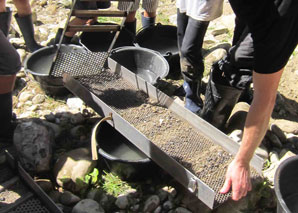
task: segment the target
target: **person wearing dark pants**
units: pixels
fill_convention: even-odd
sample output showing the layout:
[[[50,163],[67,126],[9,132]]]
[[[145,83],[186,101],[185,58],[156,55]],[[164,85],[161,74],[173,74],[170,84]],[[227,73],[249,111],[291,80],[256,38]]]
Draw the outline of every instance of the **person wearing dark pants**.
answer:
[[[253,99],[246,120],[241,144],[239,149],[233,160],[229,165],[226,174],[226,180],[220,192],[224,194],[229,192],[232,188],[232,200],[238,200],[245,196],[252,188],[250,177],[250,162],[255,151],[264,137],[267,130],[271,114],[274,108],[279,82],[285,66],[298,43],[298,1],[294,0],[270,0],[264,1],[252,0],[248,1],[244,0],[230,0],[230,3],[238,19],[246,24],[247,33],[241,35],[241,38],[236,45],[232,46],[227,57],[216,64],[212,72],[209,84],[224,86],[228,87],[232,91],[238,90],[247,86],[247,82],[252,81],[254,90]],[[208,109],[209,104],[205,102],[202,112],[209,114],[211,110],[216,110],[218,105],[222,105],[221,109],[230,104],[222,98],[217,101],[217,96],[218,91],[216,87],[211,87],[211,92],[206,91],[206,99],[210,99],[214,102],[213,109]],[[230,93],[225,89],[226,96],[234,96],[237,100],[237,96],[232,92]],[[228,110],[226,116],[229,116],[230,111]],[[207,117],[215,118],[212,115]],[[216,78],[220,76],[220,80]]]
[[[13,2],[17,9],[17,13],[15,14],[15,18],[23,36],[27,49],[31,52],[33,52],[41,48],[42,46],[37,43],[34,37],[34,28],[32,20],[32,14],[31,7],[29,3],[29,0],[13,0]],[[6,4],[6,0],[1,0],[0,3],[0,13],[2,13],[7,12]]]
[[[9,42],[7,38],[8,33],[10,24],[11,16],[11,12],[7,8],[7,12],[0,12],[0,47],[1,45],[0,52],[0,145],[6,144],[12,142],[13,134],[14,129],[12,125],[12,93],[15,83],[16,73],[20,70],[21,66],[20,58],[17,52],[13,46]]]
[[[106,9],[110,7],[111,5],[110,1],[94,2],[83,2],[79,0],[79,1],[76,2],[75,9],[80,10],[89,10]],[[75,18],[71,20],[69,24],[74,25],[90,25],[96,22],[96,18],[92,17],[75,17]],[[62,40],[62,44],[71,44],[74,36],[77,32],[75,31],[66,31],[64,36]],[[62,28],[59,28],[54,39],[53,39],[46,45],[51,45],[59,43],[63,30]]]
[[[210,21],[222,15],[223,2],[222,0],[202,1],[198,1],[178,0],[176,6],[177,4],[177,36],[180,59],[180,67],[184,81],[183,86],[185,93],[185,107],[195,113],[199,113],[202,108],[203,103],[200,97],[201,89],[201,81],[204,71],[204,64],[202,52],[203,41]]]

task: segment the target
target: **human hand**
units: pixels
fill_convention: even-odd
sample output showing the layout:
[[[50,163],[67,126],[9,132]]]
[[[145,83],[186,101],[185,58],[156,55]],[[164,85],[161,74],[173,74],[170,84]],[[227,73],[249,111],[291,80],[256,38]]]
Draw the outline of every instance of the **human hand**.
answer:
[[[233,160],[228,167],[226,174],[226,177],[225,182],[223,186],[220,191],[220,193],[224,194],[229,192],[231,188],[232,190],[232,199],[236,201],[246,196],[248,191],[251,191],[252,187],[251,185],[250,174],[250,169],[249,164],[243,164]]]

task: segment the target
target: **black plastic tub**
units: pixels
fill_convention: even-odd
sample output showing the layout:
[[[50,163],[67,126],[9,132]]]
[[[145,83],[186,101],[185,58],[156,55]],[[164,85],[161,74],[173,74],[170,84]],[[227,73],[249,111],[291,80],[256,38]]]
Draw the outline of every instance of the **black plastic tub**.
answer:
[[[135,46],[151,49],[158,52],[168,61],[170,69],[170,73],[180,73],[180,61],[178,45],[177,40],[177,27],[172,25],[168,25],[156,24],[157,25],[140,30],[137,34],[134,42]]]
[[[98,146],[99,159],[103,159],[103,162],[106,163],[111,172],[117,175],[122,179],[131,181],[136,180],[141,180],[145,178],[153,172],[155,168],[154,165],[149,158],[127,139],[107,122],[102,122],[92,133],[97,135],[95,136]]]
[[[274,183],[275,191],[277,198],[278,201],[277,206],[277,213],[294,213],[298,212],[298,160],[298,156],[294,156],[287,159],[280,164],[275,174]]]
[[[115,32],[83,32],[80,37],[80,41],[82,45],[83,45],[89,50],[93,52],[104,52],[108,51],[109,48],[115,35]],[[134,35],[130,32],[124,28],[120,31],[120,33],[115,43],[113,48],[115,48],[125,46],[133,46],[134,39]],[[105,25],[114,25],[116,24],[110,23],[105,23]],[[99,24],[101,23],[97,23],[95,24]]]
[[[136,47],[132,47],[126,46],[128,47],[122,47],[114,49],[111,52],[110,58],[114,60],[122,66],[139,76],[151,84],[157,84],[158,80],[164,78],[168,75],[169,71],[169,65],[167,61],[158,52],[145,48]]]
[[[56,96],[62,96],[70,93],[63,85],[62,77],[55,77],[49,75],[50,70],[56,50],[57,46],[48,46],[40,49],[34,52],[27,57],[24,63],[25,72],[32,74],[35,80],[39,83],[41,88],[45,91],[46,94]],[[88,50],[80,46],[76,45],[61,45],[60,52],[84,52]]]

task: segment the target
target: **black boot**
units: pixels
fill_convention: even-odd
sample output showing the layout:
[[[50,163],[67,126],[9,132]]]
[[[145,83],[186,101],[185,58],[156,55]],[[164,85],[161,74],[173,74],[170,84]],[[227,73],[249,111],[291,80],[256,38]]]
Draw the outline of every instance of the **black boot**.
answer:
[[[153,26],[155,25],[155,21],[156,17],[145,17],[143,12],[141,15],[142,26],[144,29],[148,27]]]
[[[0,109],[0,143],[12,143],[14,129],[11,120],[12,122],[12,114],[13,116],[12,109],[12,94],[10,91],[9,93],[1,94],[0,95],[0,102],[1,100]]]
[[[17,14],[16,13],[15,18],[16,20],[24,38],[26,45],[30,52],[33,52],[41,48],[43,47],[35,41],[34,34],[34,28],[32,20],[32,16],[31,14],[23,17],[21,17]]]
[[[220,74],[213,70],[210,74],[210,78],[208,83],[205,94],[205,102],[202,110],[201,111],[200,116],[205,120],[220,130],[224,131],[224,127],[226,122],[229,117],[231,112],[238,100],[242,92],[243,91],[230,86],[221,84],[216,82],[222,82],[214,79],[220,78]],[[224,82],[225,80],[221,81]]]
[[[132,33],[135,37],[136,33],[136,18],[135,21],[131,22],[125,22],[124,25],[123,29],[125,29]]]
[[[9,7],[6,7],[6,12],[1,12],[0,15],[0,28],[6,37],[8,36],[8,34],[10,26],[12,13]]]
[[[51,39],[47,44],[47,46],[58,44],[60,42],[60,38],[61,38],[63,32],[63,28],[59,28],[56,34],[55,38]],[[62,44],[71,44],[72,42],[72,38],[74,37],[69,37],[64,35],[63,39],[62,40]]]

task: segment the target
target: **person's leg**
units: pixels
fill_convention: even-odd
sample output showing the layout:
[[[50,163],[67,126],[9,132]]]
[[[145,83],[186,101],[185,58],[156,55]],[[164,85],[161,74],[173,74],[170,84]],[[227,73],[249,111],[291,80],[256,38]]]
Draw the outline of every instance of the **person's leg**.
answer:
[[[29,0],[13,0],[14,3],[17,9],[17,13],[15,16],[15,18],[18,24],[24,38],[26,44],[29,51],[33,52],[41,48],[42,46],[38,44],[35,40],[34,35],[34,28],[32,20],[32,14],[31,7],[29,3]]]
[[[155,24],[156,17],[156,13],[158,6],[159,1],[157,0],[143,0],[142,5],[144,12],[141,13],[142,27],[145,28],[152,26],[156,25]]]
[[[8,34],[10,26],[11,19],[12,13],[9,7],[4,7],[3,9],[3,4],[0,3],[0,31],[1,29],[5,36],[8,36]],[[3,1],[4,3],[6,2],[4,1]]]
[[[130,32],[134,35],[136,34],[136,17],[135,19],[137,9],[139,8],[140,0],[135,0],[135,1],[130,9],[125,21],[124,26],[124,30],[126,30]],[[129,2],[119,1],[118,5],[118,9],[122,11],[127,11],[129,6],[131,2]]]
[[[195,20],[190,17],[189,16],[187,25],[180,50],[180,64],[181,70],[184,80],[183,87],[186,93],[185,98],[185,107],[191,111],[197,114],[201,109],[203,104],[200,97],[201,89],[201,79],[203,75],[204,70],[204,66],[203,57],[201,52],[204,38],[206,32],[209,24],[209,22]]]
[[[252,79],[252,73],[254,62],[253,53],[254,55],[254,50],[251,36],[247,31],[242,37],[235,46],[231,47],[227,57],[213,64],[210,75],[209,81],[206,89],[204,106],[200,114],[201,117],[219,129],[224,131],[225,124],[234,106],[237,102],[243,90],[251,85]]]
[[[14,47],[11,45],[2,31],[0,31],[0,47],[1,45],[0,52],[0,143],[12,142],[13,130],[11,123],[12,117],[12,93],[14,86],[16,75],[16,73],[20,70],[21,66],[20,58]]]

